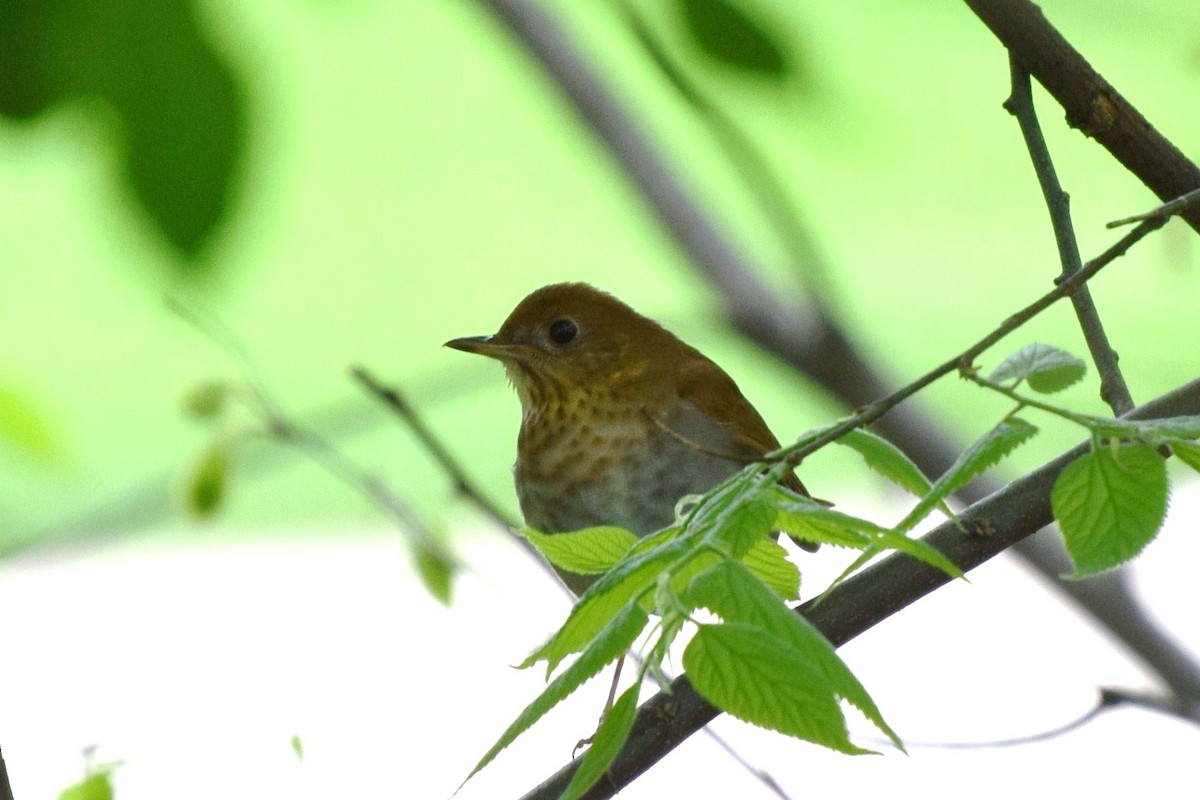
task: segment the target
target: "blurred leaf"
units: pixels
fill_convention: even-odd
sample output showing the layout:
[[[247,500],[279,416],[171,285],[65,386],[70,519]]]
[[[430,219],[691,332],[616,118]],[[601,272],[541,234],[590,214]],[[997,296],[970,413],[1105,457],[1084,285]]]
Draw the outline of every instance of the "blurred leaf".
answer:
[[[294,734],[291,738],[290,741],[291,748],[297,760],[302,761],[304,760],[304,749],[302,740],[298,734]]]
[[[1018,383],[1025,379],[1030,388],[1041,393],[1053,393],[1067,388],[1082,379],[1086,373],[1086,363],[1081,359],[1059,348],[1039,343],[1033,343],[1006,358],[989,376],[989,380],[998,383],[1011,379]]]
[[[445,553],[423,547],[417,550],[415,557],[415,564],[418,574],[426,588],[432,596],[444,605],[449,605],[451,600],[452,580],[454,572],[454,562]]]
[[[125,179],[138,203],[164,237],[185,256],[196,256],[227,211],[238,161],[245,146],[245,111],[242,93],[232,70],[208,41],[192,3],[181,0],[11,0],[3,5],[3,22],[0,26],[0,114],[16,119],[29,119],[62,102],[86,97],[97,98],[112,108],[119,122]]]
[[[196,518],[207,519],[214,515],[219,508],[225,497],[229,464],[229,454],[227,445],[222,441],[217,441],[206,451],[197,464],[188,483],[185,498],[186,507]]]
[[[0,386],[0,442],[26,455],[31,456],[45,463],[54,463],[63,457],[64,449],[53,433],[41,413],[28,398],[10,389]]]
[[[1194,470],[1200,473],[1200,446],[1189,442],[1183,442],[1171,441],[1170,446],[1172,451],[1182,462],[1186,464]]]
[[[187,392],[184,398],[184,410],[187,415],[196,419],[208,421],[219,417],[222,412],[231,393],[231,386],[223,381],[211,380],[200,383]]]
[[[792,66],[785,55],[785,49],[770,30],[762,26],[731,0],[678,0],[678,7],[687,31],[702,51],[712,59],[773,79],[784,79],[792,71]]]
[[[90,775],[82,781],[63,790],[59,795],[59,800],[113,800],[113,791],[109,775],[104,772]]]
[[[1168,482],[1164,460],[1154,447],[1146,445],[1126,445],[1094,449],[1070,464],[1061,472],[1051,492],[1052,508],[1076,570],[1072,577],[1083,577],[1117,567],[1137,555],[1157,534],[1165,515],[1168,497]]]

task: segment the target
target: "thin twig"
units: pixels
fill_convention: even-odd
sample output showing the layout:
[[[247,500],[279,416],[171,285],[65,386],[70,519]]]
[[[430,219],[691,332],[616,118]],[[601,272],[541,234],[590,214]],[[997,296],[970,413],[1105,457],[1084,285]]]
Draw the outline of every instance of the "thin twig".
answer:
[[[818,436],[805,441],[803,445],[783,448],[772,456],[775,460],[784,459],[797,466],[804,458],[855,428],[866,426],[906,399],[940,378],[956,370],[970,368],[976,358],[992,346],[1053,304],[1076,291],[1108,264],[1125,254],[1129,248],[1153,231],[1163,226],[1169,218],[1164,216],[1144,221],[1097,257],[1042,296],[1008,318],[976,343],[885,398],[870,404]]]
[[[168,297],[168,308],[208,338],[236,364],[243,378],[249,386],[265,426],[264,435],[292,445],[345,484],[355,489],[391,516],[421,552],[437,558],[449,567],[459,566],[457,561],[414,511],[379,478],[362,469],[324,438],[296,423],[287,416],[259,376],[257,367],[235,335],[218,319],[202,312],[199,308],[176,297]]]
[[[1112,221],[1106,224],[1106,228],[1110,229],[1157,217],[1178,215],[1192,205],[1200,203],[1200,187],[1180,197],[1160,205],[1149,211]]]
[[[395,387],[386,385],[373,376],[367,369],[361,366],[351,368],[351,376],[369,392],[395,413],[413,433],[421,444],[451,480],[457,493],[467,499],[500,527],[510,531],[520,525],[486,496],[474,483],[448,449],[432,431],[404,396]]]
[[[1062,189],[1036,115],[1029,73],[1018,62],[1015,56],[1010,55],[1011,95],[1003,106],[1017,119],[1049,212],[1062,266],[1060,280],[1064,280],[1081,269],[1081,258],[1070,215],[1069,195]],[[1119,368],[1117,355],[1110,344],[1091,293],[1085,285],[1070,296],[1086,342],[1100,378],[1100,396],[1112,409],[1115,415],[1126,413],[1134,404],[1126,382]]]
[[[964,533],[953,520],[942,524],[921,539],[967,572],[1051,523],[1050,490],[1061,471],[1090,448],[1088,441],[966,509],[958,518],[967,531],[988,530],[987,536]],[[893,554],[853,576],[830,592],[819,606],[810,601],[796,609],[837,648],[953,580],[948,574],[903,554]],[[584,796],[585,800],[601,800],[612,797],[721,712],[697,693],[684,674],[675,680],[669,692],[659,693],[641,706],[629,740],[600,783]],[[1133,419],[1149,419],[1200,413],[1200,379],[1139,407],[1126,416]],[[523,800],[548,800],[560,796],[578,765],[570,763],[524,796]]]

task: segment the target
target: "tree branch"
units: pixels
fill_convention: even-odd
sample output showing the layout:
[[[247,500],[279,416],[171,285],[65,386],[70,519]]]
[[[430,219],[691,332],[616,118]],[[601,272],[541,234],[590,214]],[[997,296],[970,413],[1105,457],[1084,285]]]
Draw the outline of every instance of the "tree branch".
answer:
[[[1049,492],[1064,466],[1087,452],[1090,444],[1086,442],[968,508],[958,517],[966,531],[987,531],[987,535],[966,534],[952,521],[944,523],[921,539],[968,572],[1053,521]],[[797,609],[836,646],[842,645],[952,580],[943,572],[903,554],[893,554],[834,588],[819,605],[810,600]],[[696,693],[684,674],[673,682],[670,693],[659,693],[641,706],[630,738],[603,780],[583,796],[588,800],[600,800],[614,795],[721,712]],[[1200,379],[1139,407],[1126,416],[1139,420],[1200,413]],[[547,800],[558,797],[569,782],[577,763],[569,764],[525,796],[522,800]]]
[[[964,0],[967,4],[1001,42],[1020,65],[1039,81],[1065,110],[1068,124],[1097,141],[1162,200],[1167,201],[1200,187],[1200,170],[1154,127],[1113,87],[1080,54],[1046,19],[1041,9],[1028,0]],[[1182,216],[1194,230],[1200,233],[1200,208],[1194,207]]]
[[[1017,119],[1034,167],[1049,212],[1062,266],[1060,280],[1067,279],[1082,268],[1080,254],[1070,215],[1069,196],[1062,188],[1037,119],[1028,72],[1010,55],[1011,95],[1003,106]],[[1084,286],[1072,294],[1072,301],[1087,345],[1100,378],[1100,396],[1112,409],[1115,416],[1128,412],[1134,405],[1129,389],[1119,368],[1117,355],[1111,346],[1088,287]]]

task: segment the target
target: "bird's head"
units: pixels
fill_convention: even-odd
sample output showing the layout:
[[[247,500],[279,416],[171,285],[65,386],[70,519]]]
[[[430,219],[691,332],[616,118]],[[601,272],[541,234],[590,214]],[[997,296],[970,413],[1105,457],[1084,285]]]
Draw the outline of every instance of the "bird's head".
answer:
[[[641,315],[611,295],[583,283],[552,284],[535,291],[519,303],[495,335],[466,337],[448,341],[445,346],[498,359],[504,366],[526,410],[536,408],[558,397],[605,388],[612,389],[653,381],[655,375],[670,374],[670,365],[683,344],[657,323]]]

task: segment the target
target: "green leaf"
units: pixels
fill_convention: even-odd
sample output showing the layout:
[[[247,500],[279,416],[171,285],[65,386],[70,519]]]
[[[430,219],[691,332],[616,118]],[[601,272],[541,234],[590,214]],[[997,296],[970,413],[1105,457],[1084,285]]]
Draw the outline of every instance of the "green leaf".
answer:
[[[298,761],[304,761],[304,749],[302,740],[298,734],[294,734],[290,740],[291,750]]]
[[[59,795],[59,800],[112,800],[113,792],[110,777],[107,773],[102,772],[89,775],[84,780],[65,789]]]
[[[742,563],[784,600],[794,600],[798,598],[801,579],[799,568],[788,557],[786,548],[771,538],[764,537],[743,557]]]
[[[235,190],[242,177],[246,137],[247,103],[242,79],[227,57],[227,49],[195,4],[144,0],[128,0],[100,5],[82,0],[67,2],[5,3],[0,31],[0,115],[23,120],[83,99],[81,109],[93,117],[91,124],[78,126],[77,135],[93,136],[97,128],[104,133],[88,144],[105,173],[117,174],[145,217],[184,258],[162,258],[159,262],[198,273],[225,259],[195,259],[232,208]]]
[[[432,596],[444,605],[449,605],[451,600],[452,586],[452,580],[455,569],[454,561],[448,554],[434,547],[420,546],[415,553],[414,564],[418,574],[426,588]]]
[[[1200,473],[1200,446],[1189,442],[1183,442],[1173,441],[1169,443],[1172,451],[1182,462],[1186,464],[1194,470]]]
[[[640,681],[626,690],[608,711],[594,737],[593,742],[584,756],[570,783],[558,800],[577,800],[602,777],[619,753],[627,740],[635,720],[640,686]]]
[[[955,578],[966,578],[961,569],[942,553],[938,550],[918,539],[912,539],[906,536],[889,531],[880,533],[876,540],[876,546],[881,548],[897,550],[938,569]]]
[[[989,376],[989,380],[998,383],[1009,380],[1019,382],[1024,379],[1034,391],[1048,394],[1063,390],[1082,379],[1086,373],[1086,362],[1067,352],[1049,345],[1035,343],[1027,346],[1004,360]]]
[[[913,528],[939,504],[963,486],[995,464],[1037,433],[1037,427],[1018,417],[1010,416],[973,443],[936,482],[930,491],[896,527],[895,532],[901,534]]]
[[[797,501],[792,497],[781,492],[776,497],[776,518],[773,528],[796,538],[811,542],[860,549],[867,546],[871,540],[870,536],[883,530],[880,526],[868,520],[849,515],[811,501]]]
[[[221,440],[214,443],[202,457],[194,469],[186,489],[185,504],[188,510],[198,519],[208,519],[216,513],[225,498],[229,464],[229,453],[227,444]]]
[[[584,575],[601,574],[612,568],[639,539],[635,534],[625,529],[611,526],[602,526],[564,533],[545,534],[530,528],[521,529],[518,533],[529,542],[548,560],[555,566],[568,572]]]
[[[1051,492],[1052,509],[1064,536],[1067,549],[1075,566],[1073,577],[1083,577],[1117,567],[1137,555],[1156,535],[1164,519],[1168,497],[1168,485],[1165,463],[1154,447],[1146,445],[1127,445],[1116,447],[1095,449],[1068,465],[1060,474]]]
[[[6,443],[17,451],[49,465],[61,460],[65,449],[52,431],[42,412],[29,399],[13,390],[0,386],[0,443]]]
[[[779,79],[790,73],[791,69],[783,47],[768,30],[756,22],[731,0],[678,0],[678,6],[686,29],[700,49],[712,59],[768,78]]]
[[[209,380],[195,386],[184,396],[184,410],[187,415],[198,420],[209,421],[219,417],[227,405],[227,401],[233,393],[232,387],[225,381]]]
[[[844,716],[835,696],[824,683],[818,671],[796,651],[780,639],[754,626],[742,623],[726,623],[715,625],[702,625],[684,651],[682,662],[690,682],[700,694],[716,706],[742,720],[847,753],[866,753],[849,740]]]
[[[810,689],[824,695],[836,709],[838,696],[857,708],[900,748],[900,740],[884,720],[873,700],[828,642],[808,621],[788,608],[779,597],[740,564],[725,560],[694,579],[684,596],[685,601],[696,607],[708,608],[727,623],[741,624],[784,645],[772,644],[763,651],[754,651],[750,655],[769,659],[777,656],[790,662],[793,658],[806,666],[795,675]],[[829,741],[811,740],[840,750],[845,738],[844,722],[838,709],[841,738],[834,737]],[[758,706],[750,695],[740,707],[746,713],[754,713]],[[717,673],[710,675],[715,681],[725,682],[729,677],[722,662]],[[763,721],[741,717],[780,730],[764,720],[774,718],[774,711],[765,711]],[[695,679],[685,650],[684,665],[694,685]],[[781,709],[780,713],[789,719],[801,709]],[[706,694],[707,699],[737,715],[732,709]],[[738,682],[735,668],[733,682]],[[808,674],[815,671],[817,678]]]
[[[463,784],[488,764],[505,748],[555,706],[624,653],[633,643],[648,622],[648,615],[635,603],[630,603],[621,609],[584,649],[580,657],[564,670],[532,703],[527,706],[471,771]]]
[[[861,455],[868,467],[910,493],[918,497],[925,495],[931,487],[930,482],[915,463],[901,450],[889,441],[871,432],[861,429],[854,429],[837,440],[838,444],[851,448]]]
[[[526,668],[541,660],[547,661],[547,674],[551,673],[564,658],[585,648],[634,597],[655,584],[660,574],[672,564],[690,544],[677,538],[654,550],[639,554],[613,568],[588,588],[572,610],[564,624],[549,641],[531,655],[519,667]]]

